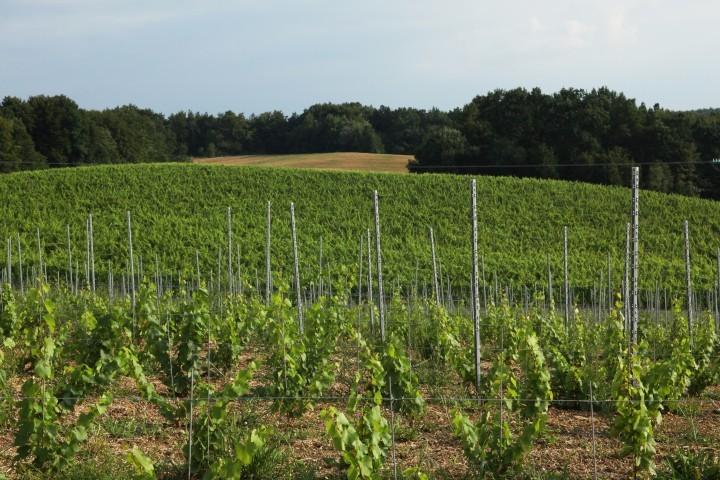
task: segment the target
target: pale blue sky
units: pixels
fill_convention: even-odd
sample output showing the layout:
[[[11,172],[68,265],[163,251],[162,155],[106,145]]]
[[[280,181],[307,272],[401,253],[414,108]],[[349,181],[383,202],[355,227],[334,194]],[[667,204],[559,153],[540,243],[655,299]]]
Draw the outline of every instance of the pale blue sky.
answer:
[[[566,85],[585,89],[605,85],[644,102],[676,109],[720,107],[720,27],[719,1],[635,0],[564,0],[491,2],[476,0],[251,1],[187,0],[0,0],[0,95],[67,94],[85,108],[102,108],[131,103],[166,113],[187,109],[214,113],[230,109],[249,113],[278,109],[290,114],[317,102],[359,101],[365,104],[449,109],[467,103],[473,96],[496,88],[535,87],[552,92]]]

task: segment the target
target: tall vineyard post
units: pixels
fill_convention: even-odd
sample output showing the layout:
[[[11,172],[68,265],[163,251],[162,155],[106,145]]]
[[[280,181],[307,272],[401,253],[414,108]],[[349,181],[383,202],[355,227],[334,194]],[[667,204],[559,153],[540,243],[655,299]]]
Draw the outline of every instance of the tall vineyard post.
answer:
[[[433,227],[429,227],[429,231],[431,247],[432,262],[433,274],[433,283],[436,303],[441,304],[442,301],[438,277],[435,246]]]
[[[548,284],[547,293],[548,293],[547,304],[548,308],[553,307],[553,289],[552,274],[550,254],[547,254],[547,280]]]
[[[361,308],[362,302],[362,287],[363,265],[363,235],[360,235],[359,239],[358,272],[358,295],[357,299],[358,313],[358,331],[360,331]]]
[[[569,283],[568,260],[568,227],[564,225],[563,232],[563,245],[564,267],[564,282],[563,286],[564,292],[565,318],[565,325],[566,331],[569,327],[570,313],[570,296]]]
[[[37,278],[41,278],[47,281],[47,279],[44,274],[43,263],[42,247],[39,226],[36,229],[36,237],[38,252],[38,269],[39,267]]]
[[[84,267],[85,283],[86,287],[91,287],[90,272],[90,235],[89,216],[85,220],[85,241],[85,256]]]
[[[299,265],[297,241],[294,201],[290,203],[291,225],[291,230],[293,254],[294,266],[294,281],[296,293],[296,298],[298,317],[298,322],[300,333],[304,333],[303,311],[301,286],[299,272]]]
[[[196,288],[199,290],[201,286],[201,274],[200,270],[199,253],[198,249],[195,249],[195,253],[196,281]]]
[[[691,265],[690,249],[689,226],[688,220],[684,220],[684,239],[686,282],[687,311],[688,333],[692,344],[693,338],[692,329],[694,321],[693,314],[694,314],[693,307],[694,307],[693,300],[692,286]]]
[[[12,242],[10,238],[6,239],[7,251],[7,283],[12,285]]]
[[[265,265],[266,269],[265,276],[265,299],[266,305],[270,305],[270,298],[272,290],[271,256],[271,204],[268,200],[266,208],[266,231],[265,254]]]
[[[128,264],[130,267],[130,295],[132,300],[133,312],[135,309],[135,256],[133,252],[132,235],[132,218],[130,215],[130,209],[125,213],[127,214],[128,232],[128,251],[130,256],[128,259]],[[133,324],[133,332],[135,331],[135,327]]]
[[[367,292],[367,301],[370,311],[370,331],[374,335],[375,321],[374,296],[373,291],[373,283],[372,260],[372,246],[370,229],[368,227],[367,232],[367,254],[368,268],[367,285],[368,283]]]
[[[131,214],[129,210],[126,212],[127,220],[128,234],[129,256],[130,280],[131,299],[133,310],[133,337],[135,332],[135,312],[134,314],[136,302],[135,291],[135,274],[134,259],[133,244],[132,225]]]
[[[612,277],[612,273],[611,254],[608,249],[607,258],[607,279],[608,283],[607,287],[608,313],[611,314],[614,304],[613,300]]]
[[[23,262],[21,242],[20,235],[18,231],[17,236],[18,257],[19,265],[19,273],[20,287],[21,295],[24,295],[25,291],[24,290],[24,281]]]
[[[637,331],[639,318],[638,303],[638,267],[639,245],[638,246],[639,230],[639,167],[633,167],[632,172],[632,194],[631,211],[632,233],[632,250],[631,273],[631,296],[630,303],[631,313],[630,317],[631,327],[630,331],[631,337],[631,353],[637,343]]]
[[[89,230],[89,235],[90,257],[91,283],[93,293],[95,293],[96,289],[95,264],[94,247],[94,236],[93,217],[90,213],[88,218]]]
[[[233,276],[232,239],[232,209],[228,205],[227,210],[227,232],[228,254],[227,272],[228,290],[231,294],[234,293]]]
[[[386,322],[384,293],[382,271],[382,261],[381,236],[379,210],[379,202],[378,191],[374,190],[374,218],[376,238],[376,256],[377,266],[378,288],[378,301],[381,341],[385,342],[385,322]]]
[[[630,222],[626,222],[626,237],[625,260],[624,278],[623,287],[623,296],[622,296],[624,312],[624,323],[625,333],[628,334],[629,330],[629,321],[630,313],[629,304],[630,288],[629,284],[630,270],[630,260],[631,238],[631,226]]]
[[[67,238],[68,258],[68,266],[70,282],[71,290],[72,293],[77,293],[74,288],[75,283],[73,279],[73,270],[72,255],[72,251],[70,231],[70,226],[69,223],[66,227]]]
[[[471,182],[471,208],[472,242],[471,246],[472,258],[472,276],[471,280],[472,302],[472,312],[474,328],[474,352],[475,374],[476,391],[480,396],[481,372],[481,357],[480,328],[479,324],[480,320],[479,303],[478,272],[478,252],[477,245],[478,241],[477,214],[477,190],[476,181],[474,178]]]
[[[323,238],[324,237],[320,236],[319,241],[319,255],[318,264],[319,270],[318,287],[319,295],[322,296],[324,295],[323,280]]]
[[[715,298],[716,322],[716,331],[720,332],[720,246],[717,250],[717,269],[716,274],[717,288]]]

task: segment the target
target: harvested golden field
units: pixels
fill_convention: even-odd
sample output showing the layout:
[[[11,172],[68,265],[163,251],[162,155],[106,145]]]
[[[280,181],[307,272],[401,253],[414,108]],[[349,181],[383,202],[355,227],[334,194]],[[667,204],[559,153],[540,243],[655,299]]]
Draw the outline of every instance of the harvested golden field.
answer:
[[[231,165],[236,166],[244,166],[248,165],[293,168],[305,168],[331,170],[346,170],[372,172],[401,173],[408,173],[407,168],[408,161],[413,159],[413,155],[380,154],[351,152],[338,152],[334,153],[295,154],[277,155],[249,155],[203,158],[192,159],[194,163]]]

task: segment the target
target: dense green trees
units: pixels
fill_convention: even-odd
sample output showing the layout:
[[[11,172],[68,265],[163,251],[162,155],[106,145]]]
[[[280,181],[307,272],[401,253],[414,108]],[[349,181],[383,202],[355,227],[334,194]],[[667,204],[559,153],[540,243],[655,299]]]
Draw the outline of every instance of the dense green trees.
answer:
[[[36,151],[32,138],[27,131],[23,121],[17,118],[5,118],[0,115],[0,172],[9,172],[23,169],[25,165],[29,168],[40,168],[46,165],[46,161],[44,156]]]
[[[101,163],[150,162],[202,157],[260,153],[301,153],[346,151],[415,154],[417,161],[410,165],[411,172],[433,171],[565,179],[616,185],[628,184],[631,164],[642,164],[641,187],[653,190],[720,199],[720,164],[711,161],[720,157],[720,110],[708,109],[691,112],[673,112],[654,105],[651,109],[607,88],[590,90],[564,89],[552,94],[518,88],[511,90],[497,90],[475,97],[468,105],[449,111],[364,106],[358,103],[316,104],[290,117],[278,111],[249,115],[229,111],[215,115],[189,111],[167,116],[130,105],[102,111],[85,111],[66,96],[36,96],[24,100],[7,96],[0,105],[0,171]]]
[[[641,187],[654,190],[720,199],[720,166],[711,162],[720,156],[720,112],[709,110],[698,112],[675,112],[662,109],[657,105],[649,108],[607,88],[588,91],[573,89],[564,89],[554,94],[544,94],[538,89],[497,90],[474,98],[468,105],[453,113],[454,133],[440,142],[437,131],[428,131],[420,148],[415,151],[417,162],[410,169],[417,172],[435,171],[556,178],[620,185],[628,184],[630,166],[634,163],[642,164]]]

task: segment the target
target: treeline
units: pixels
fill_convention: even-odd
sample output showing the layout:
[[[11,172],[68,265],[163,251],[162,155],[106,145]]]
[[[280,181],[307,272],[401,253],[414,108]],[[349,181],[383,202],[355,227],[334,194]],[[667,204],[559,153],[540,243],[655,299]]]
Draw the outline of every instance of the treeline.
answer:
[[[194,157],[251,154],[305,153],[343,151],[414,154],[417,160],[409,166],[412,172],[441,172],[507,175],[567,179],[598,183],[627,185],[630,165],[642,165],[642,188],[720,199],[720,164],[711,162],[720,156],[720,110],[708,109],[684,113],[639,104],[621,94],[603,88],[590,91],[567,89],[548,95],[537,89],[498,90],[476,97],[464,107],[448,111],[364,106],[358,103],[316,104],[298,114],[287,115],[277,111],[248,116],[230,111],[218,114],[180,112],[167,116],[130,105],[101,111],[84,110],[66,96],[35,96],[24,100],[7,96],[0,105],[0,171],[102,163],[124,163],[176,161]]]
[[[605,88],[589,91],[564,89],[552,95],[544,94],[538,89],[499,90],[475,98],[467,105],[450,113],[453,125],[431,129],[415,152],[417,161],[412,170],[554,178],[617,185],[629,185],[631,164],[641,164],[641,188],[720,199],[720,164],[713,160],[720,158],[720,110],[706,109],[693,112],[676,112],[660,108],[657,104],[651,108]]]
[[[0,105],[0,171],[4,172],[49,167],[58,167],[105,163],[125,163],[160,162],[176,159],[177,142],[163,115],[130,105],[102,111],[83,110],[73,101],[65,96],[34,96],[25,101],[14,97],[6,97]]]

